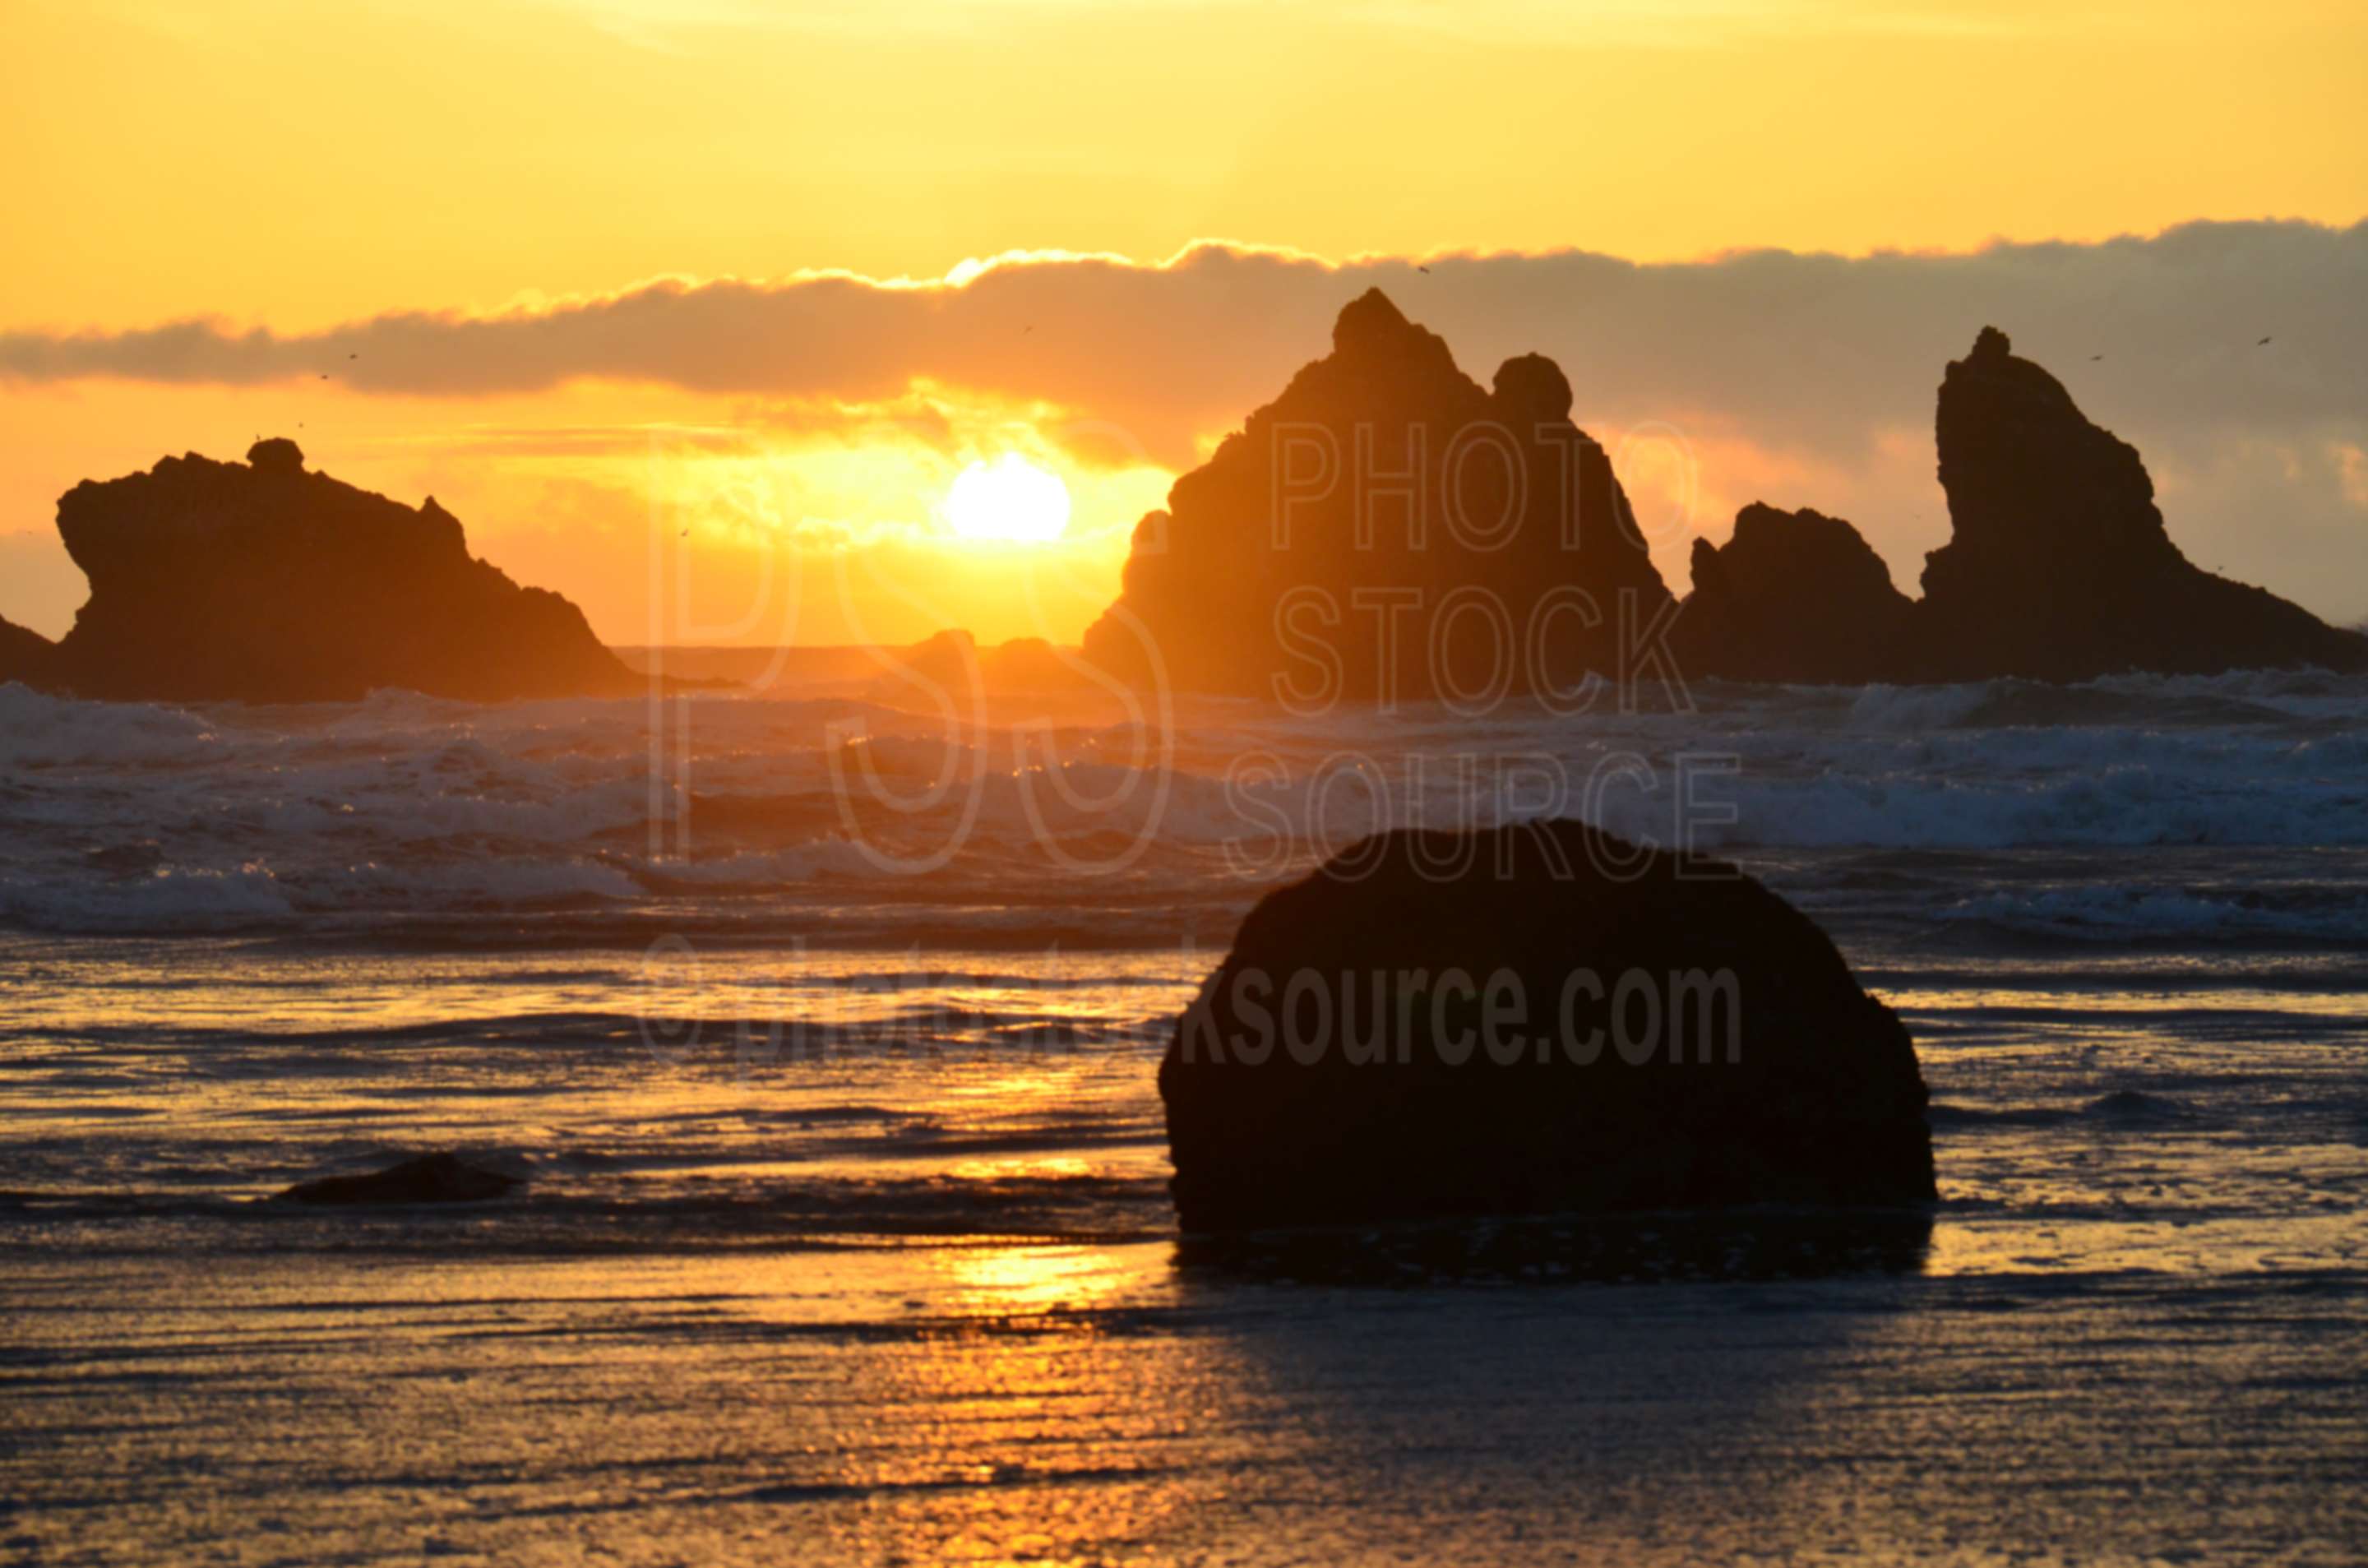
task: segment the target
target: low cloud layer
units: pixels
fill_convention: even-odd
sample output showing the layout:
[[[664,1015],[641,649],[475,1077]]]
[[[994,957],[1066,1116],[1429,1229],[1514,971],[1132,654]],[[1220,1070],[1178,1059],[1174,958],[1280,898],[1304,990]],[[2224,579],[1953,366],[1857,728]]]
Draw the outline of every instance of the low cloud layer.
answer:
[[[1453,345],[1464,368],[1483,381],[1504,356],[1536,349],[1560,360],[1577,392],[1577,417],[1604,433],[1664,423],[1714,451],[1744,443],[1765,458],[1758,472],[1713,475],[1715,495],[1785,472],[1866,474],[1843,494],[1768,494],[1779,505],[1923,506],[1872,476],[1898,472],[1902,437],[1928,432],[1941,367],[1991,323],[2064,379],[2090,415],[2139,444],[2164,486],[2177,536],[2248,528],[2291,547],[2265,579],[2310,578],[2330,614],[2368,608],[2358,460],[2368,424],[2368,224],[2190,223],[2157,235],[2090,244],[1999,244],[1971,254],[1839,256],[1751,251],[1688,264],[1640,265],[1585,252],[1369,259],[1338,265],[1287,253],[1204,244],[1158,266],[1104,256],[1014,256],[920,285],[824,274],[775,281],[656,282],[611,296],[486,318],[404,312],[301,336],[191,322],[125,333],[0,333],[0,378],[31,383],[94,377],[238,385],[329,377],[354,392],[457,398],[531,392],[580,379],[660,383],[818,409],[876,410],[933,385],[1064,410],[1078,446],[1187,467],[1200,437],[1229,428],[1326,345],[1330,319],[1346,299],[1376,283]],[[1899,556],[1907,521],[1861,517],[1912,591],[1915,572]],[[2231,472],[2275,472],[2265,452],[2298,464],[2293,483],[2230,494]],[[2183,521],[2175,507],[2181,484],[2211,513]]]

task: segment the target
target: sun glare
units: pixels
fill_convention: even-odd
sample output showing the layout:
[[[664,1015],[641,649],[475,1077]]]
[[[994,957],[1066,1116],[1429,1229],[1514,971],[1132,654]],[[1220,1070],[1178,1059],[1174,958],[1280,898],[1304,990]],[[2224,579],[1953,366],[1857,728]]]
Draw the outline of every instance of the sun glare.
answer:
[[[1068,524],[1072,502],[1062,479],[1009,452],[992,462],[973,461],[957,476],[946,498],[946,517],[954,532],[964,539],[1045,543],[1060,537]]]

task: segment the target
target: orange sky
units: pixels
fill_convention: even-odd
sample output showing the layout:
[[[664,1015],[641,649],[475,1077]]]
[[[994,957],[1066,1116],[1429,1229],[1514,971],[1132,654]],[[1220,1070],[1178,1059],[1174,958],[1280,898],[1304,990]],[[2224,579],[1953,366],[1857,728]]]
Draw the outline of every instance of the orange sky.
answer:
[[[1993,237],[2092,241],[2203,218],[2294,217],[2341,226],[2368,214],[2368,14],[2356,5],[1924,5],[1713,0],[1572,6],[979,0],[873,7],[743,0],[495,0],[336,7],[15,0],[0,12],[0,331],[118,333],[200,316],[295,335],[405,311],[496,313],[624,290],[653,278],[779,279],[817,268],[923,280],[1011,248],[1110,252],[1155,262],[1210,235],[1330,256],[1569,249],[1664,261],[1746,247],[1968,250]],[[817,388],[830,418],[785,417],[775,398],[609,375],[526,390],[451,396],[292,377],[237,387],[87,377],[0,383],[0,614],[62,631],[81,592],[46,538],[57,493],[188,448],[234,457],[256,432],[296,435],[321,467],[412,501],[432,489],[496,562],[576,597],[612,641],[648,636],[653,520],[689,541],[693,597],[661,604],[661,631],[697,641],[916,636],[937,621],[1072,637],[1111,589],[1126,531],[1183,460],[1175,449],[1087,460],[1045,426],[1110,415],[1019,385]],[[1063,473],[1076,496],[1070,540],[1035,549],[951,542],[939,503],[962,463],[1009,449]],[[1816,463],[1713,428],[1698,444],[1726,465],[1697,488],[1725,507]],[[1237,326],[1278,366],[1322,350],[1321,311]],[[2360,445],[2339,427],[2294,439],[2355,478]],[[1901,502],[1894,571],[1911,588],[1916,529]],[[762,555],[794,590],[747,591]],[[1209,437],[1229,415],[1195,410]]]

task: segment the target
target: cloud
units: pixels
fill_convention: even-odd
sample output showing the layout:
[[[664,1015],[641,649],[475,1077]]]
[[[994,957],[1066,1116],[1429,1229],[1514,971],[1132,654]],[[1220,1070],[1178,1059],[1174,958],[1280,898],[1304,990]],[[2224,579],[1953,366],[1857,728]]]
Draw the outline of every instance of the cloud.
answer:
[[[2340,229],[2296,222],[2203,222],[2100,243],[1995,244],[1971,253],[1842,256],[1760,250],[1650,266],[1591,253],[1445,255],[1329,261],[1297,252],[1210,243],[1155,264],[1106,256],[1019,254],[967,264],[948,279],[919,282],[815,272],[771,281],[662,279],[616,293],[484,317],[406,311],[304,335],[191,321],[134,331],[0,333],[0,378],[36,382],[108,376],[171,383],[256,384],[329,376],[352,392],[461,399],[533,392],[580,380],[665,384],[737,398],[785,423],[905,434],[935,445],[939,405],[967,403],[1030,409],[1036,429],[1105,463],[1144,460],[1178,470],[1327,345],[1329,321],[1344,301],[1377,283],[1450,342],[1479,380],[1502,358],[1536,348],[1559,359],[1577,388],[1578,417],[1601,436],[1652,424],[1688,433],[1707,452],[1757,450],[1766,474],[1897,471],[1884,446],[1928,424],[1941,369],[1990,323],[2065,380],[2089,414],[2138,444],[2157,472],[2222,472],[2229,452],[2271,446],[2303,454],[2310,482],[2248,496],[2253,555],[2273,564],[2279,531],[2360,526],[2338,471],[2368,431],[2368,222]],[[1902,513],[1862,520],[1898,562],[1907,515],[1932,498],[1857,484],[1850,500]],[[2350,573],[2339,599],[2368,607],[2368,566]],[[1802,492],[1767,500],[1832,506],[1837,497]],[[2204,485],[2214,506],[2239,506],[2221,485]],[[2189,525],[2235,530],[2234,512]]]
[[[1021,253],[963,265],[949,280],[917,283],[821,272],[774,281],[662,279],[614,294],[485,317],[404,311],[306,335],[190,321],[129,332],[0,332],[0,377],[39,381],[104,376],[175,383],[256,384],[326,375],[351,392],[454,397],[533,392],[578,379],[667,383],[696,391],[860,404],[893,403],[927,381],[1049,403],[1133,427],[1141,440],[1172,449],[1216,416],[1228,424],[1318,351],[1338,305],[1374,283],[1449,338],[1478,375],[1501,356],[1536,347],[1562,358],[1587,405],[1643,418],[1691,407],[1780,437],[1822,441],[1907,414],[1985,322],[2007,328],[2020,347],[2152,427],[2226,424],[2265,429],[2361,421],[2368,393],[2368,222],[2340,230],[2300,222],[2214,222],[2098,244],[1997,244],[1969,254],[1741,252],[1691,263],[1641,265],[1583,251],[1439,256],[1328,262],[1299,253],[1203,243],[1162,264],[1061,253]]]

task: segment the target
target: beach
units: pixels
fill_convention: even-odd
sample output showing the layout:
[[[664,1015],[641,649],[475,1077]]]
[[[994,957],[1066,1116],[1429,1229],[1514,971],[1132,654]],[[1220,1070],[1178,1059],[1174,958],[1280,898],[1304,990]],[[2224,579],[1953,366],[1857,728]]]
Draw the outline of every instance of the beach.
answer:
[[[1045,1562],[2351,1562],[2367,1548],[2368,1312],[2368,684],[2311,674],[1861,690],[1712,687],[1691,714],[1288,714],[1214,703],[1181,714],[1156,756],[1123,725],[963,723],[837,693],[480,707],[385,695],[360,705],[203,710],[74,703],[0,688],[0,1557],[30,1562],[506,1561]],[[1172,1028],[1258,892],[1375,824],[1502,820],[1545,805],[1732,858],[1813,915],[1911,1029],[1930,1090],[1941,1201],[1930,1213],[1577,1216],[1207,1244],[1177,1236],[1154,1071]],[[439,1149],[526,1178],[517,1196],[452,1210],[322,1210],[268,1200],[290,1182]],[[866,757],[906,810],[832,782]]]

